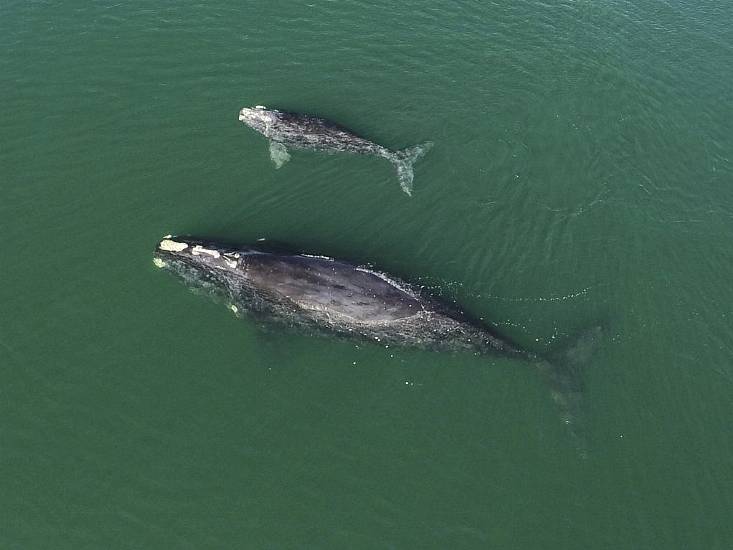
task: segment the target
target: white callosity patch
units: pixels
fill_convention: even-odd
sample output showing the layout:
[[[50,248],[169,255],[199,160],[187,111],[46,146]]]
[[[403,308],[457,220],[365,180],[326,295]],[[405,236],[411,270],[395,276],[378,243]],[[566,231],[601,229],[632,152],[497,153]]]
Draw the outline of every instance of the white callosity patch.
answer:
[[[177,242],[169,239],[163,239],[159,245],[159,249],[170,252],[179,252],[186,249],[189,244]]]
[[[159,268],[163,268],[166,267],[166,263],[161,259],[156,257],[153,260],[154,265]]]
[[[205,248],[200,245],[196,245],[191,252],[192,255],[197,256],[201,254],[205,254],[211,256],[215,258],[219,258],[221,254],[218,251]]]

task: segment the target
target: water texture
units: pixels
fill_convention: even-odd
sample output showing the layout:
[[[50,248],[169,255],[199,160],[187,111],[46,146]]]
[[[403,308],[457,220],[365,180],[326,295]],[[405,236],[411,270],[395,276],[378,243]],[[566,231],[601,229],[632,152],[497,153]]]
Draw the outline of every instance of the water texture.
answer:
[[[0,548],[320,548],[725,549],[733,547],[733,409],[733,245],[733,115],[733,3],[720,1],[609,1],[251,2],[6,1],[0,5],[0,305]],[[152,248],[168,232],[247,242],[264,237],[315,252],[372,264],[456,302],[539,354],[600,322],[605,333],[585,376],[586,459],[575,453],[540,377],[521,363],[282,334],[236,318],[225,308],[193,294],[152,266]],[[390,164],[375,158],[292,150],[290,162],[275,170],[265,140],[237,122],[239,108],[256,104],[325,116],[392,150],[432,140],[436,146],[416,164],[413,197],[401,192]]]

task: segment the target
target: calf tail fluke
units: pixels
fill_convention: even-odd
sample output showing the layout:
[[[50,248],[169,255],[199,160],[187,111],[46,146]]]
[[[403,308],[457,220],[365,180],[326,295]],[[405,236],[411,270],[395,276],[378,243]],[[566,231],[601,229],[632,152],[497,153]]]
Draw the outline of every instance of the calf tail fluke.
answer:
[[[413,181],[414,177],[413,168],[413,164],[434,146],[432,142],[425,142],[425,143],[412,147],[398,151],[394,155],[391,160],[395,165],[401,188],[408,196],[412,196]]]

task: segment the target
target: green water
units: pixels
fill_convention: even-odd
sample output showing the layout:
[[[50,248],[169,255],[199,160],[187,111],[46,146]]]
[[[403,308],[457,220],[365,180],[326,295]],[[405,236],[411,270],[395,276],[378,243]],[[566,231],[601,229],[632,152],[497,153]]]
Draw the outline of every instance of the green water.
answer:
[[[725,549],[733,547],[733,308],[733,114],[733,5],[724,1],[645,0],[364,2],[62,2],[5,0],[0,7],[0,502],[0,549],[187,548],[318,548]],[[576,452],[538,375],[519,362],[415,351],[265,331],[186,289],[152,265],[152,249],[169,232],[248,242],[264,236],[315,252],[373,264],[454,300],[539,354],[578,331],[600,323],[606,331],[585,377],[586,460]],[[320,114],[394,149],[432,140],[436,145],[416,166],[413,199],[402,193],[390,163],[377,158],[297,152],[281,170],[274,170],[263,138],[236,121],[239,108],[255,104]]]

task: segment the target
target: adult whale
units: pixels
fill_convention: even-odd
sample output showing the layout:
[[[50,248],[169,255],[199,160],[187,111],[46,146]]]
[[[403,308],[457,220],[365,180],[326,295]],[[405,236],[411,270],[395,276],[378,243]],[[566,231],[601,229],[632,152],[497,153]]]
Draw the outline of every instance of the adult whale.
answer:
[[[432,143],[428,142],[403,150],[393,151],[359,136],[344,127],[321,118],[310,115],[280,111],[257,105],[252,108],[241,108],[238,119],[270,140],[270,156],[278,169],[290,158],[286,147],[328,151],[340,151],[379,156],[388,160],[394,164],[402,190],[410,196],[412,192],[414,175],[413,164],[432,147]]]
[[[385,344],[443,351],[461,351],[510,357],[535,366],[547,381],[565,422],[577,437],[576,423],[582,387],[580,373],[581,366],[587,361],[600,329],[587,330],[567,352],[548,357],[524,349],[487,326],[474,322],[468,315],[432,297],[422,294],[406,283],[376,270],[327,257],[268,250],[260,246],[234,246],[202,239],[166,236],[156,247],[153,260],[155,265],[180,277],[188,286],[206,290],[224,300],[236,315],[251,314],[262,320],[310,333],[328,333],[369,340]]]

